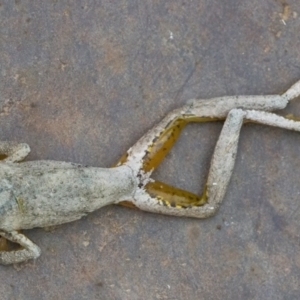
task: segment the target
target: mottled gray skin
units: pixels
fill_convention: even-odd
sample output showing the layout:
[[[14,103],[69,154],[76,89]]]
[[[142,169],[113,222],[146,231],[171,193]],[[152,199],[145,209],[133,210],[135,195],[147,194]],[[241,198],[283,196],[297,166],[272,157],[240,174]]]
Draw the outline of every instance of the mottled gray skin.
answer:
[[[89,213],[109,204],[132,198],[136,187],[136,180],[130,167],[122,166],[110,169],[87,167],[72,163],[51,161],[42,161],[14,163],[24,158],[29,151],[29,146],[25,144],[16,144],[5,142],[0,142],[0,150],[9,156],[0,165],[0,235],[5,238],[20,245],[25,249],[8,252],[0,252],[0,263],[5,264],[17,263],[33,258],[37,258],[41,252],[40,248],[16,230],[57,225],[77,220]]]
[[[71,163],[51,161],[36,161],[38,162],[6,163],[0,163],[0,228],[8,232],[16,230],[50,226],[70,222],[79,219],[87,214],[100,208],[118,201],[132,198],[135,187],[135,181],[133,178],[131,169],[126,166],[121,166],[117,168],[108,169],[88,167],[84,167]]]
[[[8,142],[0,142],[0,153],[7,156],[0,164],[0,236],[21,245],[24,249],[8,252],[0,251],[0,263],[5,264],[17,263],[36,258],[41,254],[40,248],[17,230],[56,225],[73,221],[103,206],[125,200],[131,201],[136,207],[150,212],[189,217],[206,218],[215,214],[223,199],[233,171],[237,150],[240,131],[244,120],[291,130],[300,131],[300,122],[293,121],[269,112],[284,108],[290,100],[300,95],[300,80],[282,95],[256,96],[240,96],[224,97],[207,100],[190,100],[188,104],[170,113],[156,126],[141,138],[127,153],[127,160],[122,165],[109,169],[87,167],[65,162],[46,161],[26,162],[18,163],[26,157],[30,150],[28,144],[19,144]],[[164,206],[154,197],[149,194],[144,186],[151,180],[150,176],[153,170],[147,173],[143,171],[143,159],[151,144],[163,132],[167,125],[174,119],[185,115],[217,119],[226,119],[214,151],[207,182],[207,203],[201,206],[195,206],[183,208]]]

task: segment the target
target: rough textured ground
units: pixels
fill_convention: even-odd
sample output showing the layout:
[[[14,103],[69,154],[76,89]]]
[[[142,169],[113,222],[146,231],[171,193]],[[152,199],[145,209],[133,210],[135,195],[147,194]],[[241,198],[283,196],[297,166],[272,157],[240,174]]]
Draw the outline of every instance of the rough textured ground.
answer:
[[[28,142],[33,150],[27,160],[50,159],[70,161],[96,166],[109,167],[142,135],[172,109],[181,106],[190,98],[208,98],[223,95],[281,93],[300,78],[300,10],[298,0],[235,1],[229,0],[136,1],[132,0],[108,1],[58,1],[0,0],[0,139]],[[246,125],[242,132],[236,167],[224,204],[216,216],[207,220],[185,219],[150,214],[115,206],[105,208],[80,221],[62,226],[49,232],[39,228],[25,233],[42,248],[42,256],[36,261],[13,267],[0,267],[0,299],[131,299],[244,299],[299,299],[300,279],[300,185],[299,134],[256,125]],[[210,157],[222,124],[194,124],[187,127],[173,150],[156,173],[156,178],[199,193],[208,171]],[[300,98],[285,111],[300,115]]]

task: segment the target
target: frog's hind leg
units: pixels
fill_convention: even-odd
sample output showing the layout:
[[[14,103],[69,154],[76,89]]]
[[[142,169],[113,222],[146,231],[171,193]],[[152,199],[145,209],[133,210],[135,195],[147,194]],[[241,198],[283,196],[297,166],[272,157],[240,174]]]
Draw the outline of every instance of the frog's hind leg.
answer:
[[[300,95],[300,79],[282,95],[250,96],[235,96],[221,97],[207,100],[193,99],[187,104],[182,107],[171,112],[157,125],[145,135],[132,147],[124,154],[114,166],[125,164],[131,167],[138,174],[138,170],[142,170],[146,173],[151,173],[159,164],[174,144],[185,125],[190,122],[206,122],[220,120],[225,120],[228,114],[232,109],[239,108],[247,110],[255,110],[272,111],[285,108],[289,101]]]
[[[234,109],[228,114],[215,148],[207,181],[202,195],[198,196],[194,194],[168,185],[158,181],[149,180],[139,186],[135,194],[133,204],[140,209],[152,212],[172,215],[193,217],[202,218],[208,217],[214,214],[221,203],[226,191],[234,166],[240,132],[246,112],[242,110]]]
[[[35,259],[39,257],[41,253],[41,249],[24,235],[16,231],[8,232],[0,231],[0,235],[6,239],[14,243],[21,245],[24,249],[11,251],[1,251],[0,254],[0,264],[5,264],[5,265],[9,264],[18,263],[26,261],[30,259]]]
[[[282,95],[222,97],[208,100],[193,100],[187,105],[170,113],[155,127],[144,136],[118,161],[117,165],[127,164],[132,170],[139,183],[134,198],[126,203],[144,210],[161,213],[182,216],[188,216],[201,218],[208,217],[214,214],[221,203],[230,180],[234,165],[240,131],[245,118],[249,121],[260,122],[256,120],[245,117],[251,110],[256,109],[269,111],[284,108],[290,100],[300,95],[300,80]],[[180,133],[188,122],[203,122],[221,120],[226,120],[214,152],[208,177],[202,196],[199,196],[151,179],[150,175],[159,164],[174,144]]]
[[[172,215],[202,218],[210,217],[216,213],[224,197],[233,171],[237,150],[240,131],[244,120],[247,121],[281,128],[296,131],[300,131],[300,122],[293,121],[269,112],[250,110],[234,109],[229,112],[216,145],[212,159],[207,181],[202,196],[198,196],[185,191],[174,188],[160,182],[150,180],[143,186],[137,189],[134,199],[134,204],[139,208],[146,211]]]
[[[30,148],[28,144],[24,143],[8,142],[4,141],[0,141],[0,159],[1,159],[5,162],[19,162],[23,160],[29,153],[30,152]]]

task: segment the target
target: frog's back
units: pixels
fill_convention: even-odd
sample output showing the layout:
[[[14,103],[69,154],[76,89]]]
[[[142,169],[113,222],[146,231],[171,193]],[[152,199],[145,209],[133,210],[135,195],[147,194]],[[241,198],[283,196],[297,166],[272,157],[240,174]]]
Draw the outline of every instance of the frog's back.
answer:
[[[87,167],[71,163],[51,161],[38,161],[34,162],[26,162],[18,164],[12,163],[0,163],[0,228],[7,231],[54,225],[69,222],[80,218],[90,212],[103,206],[114,202],[123,195],[130,194],[134,186],[132,179],[130,170],[123,168],[107,169]]]

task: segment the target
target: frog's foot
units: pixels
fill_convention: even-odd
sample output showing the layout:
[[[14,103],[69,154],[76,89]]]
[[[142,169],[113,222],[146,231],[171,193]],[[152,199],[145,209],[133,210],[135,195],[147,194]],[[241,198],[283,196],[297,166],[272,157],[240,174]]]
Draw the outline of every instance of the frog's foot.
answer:
[[[22,234],[17,232],[17,231],[8,232],[0,231],[0,235],[6,239],[14,243],[21,245],[24,249],[11,251],[0,251],[0,264],[4,264],[4,265],[23,262],[28,260],[31,259],[35,259],[39,257],[41,253],[41,249],[35,244]]]
[[[5,162],[19,162],[23,160],[29,153],[30,152],[30,148],[28,144],[24,143],[8,142],[4,141],[0,141],[0,158]]]
[[[273,111],[285,108],[287,106],[288,102],[300,96],[300,80],[293,85],[284,93],[281,95],[265,95],[259,96],[255,95],[251,96],[248,95],[244,96],[229,96],[210,99],[206,100],[194,99],[189,100],[188,103],[191,107],[190,108],[189,113],[198,116],[209,116],[212,120],[217,119],[225,119],[230,110],[237,108],[248,110]]]

